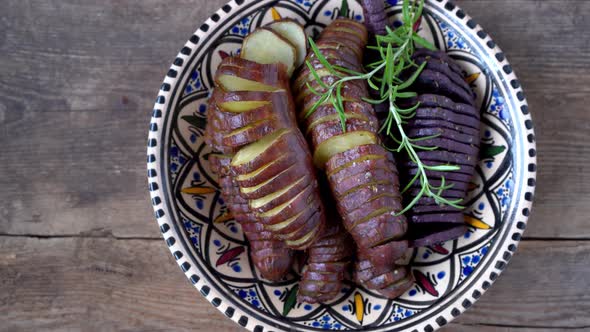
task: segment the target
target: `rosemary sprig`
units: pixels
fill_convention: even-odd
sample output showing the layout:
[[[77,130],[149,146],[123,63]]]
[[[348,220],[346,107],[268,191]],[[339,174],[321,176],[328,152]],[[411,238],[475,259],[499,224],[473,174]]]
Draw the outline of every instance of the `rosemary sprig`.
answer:
[[[316,90],[307,82],[308,90],[320,97],[307,112],[305,116],[309,116],[321,105],[327,102],[331,103],[339,114],[343,131],[346,130],[346,119],[341,92],[342,86],[345,82],[356,80],[365,80],[370,88],[379,91],[379,99],[363,98],[364,101],[374,104],[378,104],[388,101],[389,109],[387,117],[380,130],[397,143],[397,147],[386,149],[399,153],[404,151],[407,155],[417,166],[416,174],[401,192],[407,191],[416,181],[420,181],[421,188],[419,192],[413,199],[398,215],[403,214],[414,206],[422,196],[433,198],[439,205],[444,204],[458,208],[462,208],[460,199],[454,200],[445,199],[442,195],[444,191],[451,188],[453,184],[446,184],[444,176],[441,177],[440,186],[436,186],[431,183],[427,175],[427,171],[435,171],[442,172],[459,170],[459,166],[444,164],[431,166],[423,163],[418,155],[416,150],[434,150],[438,147],[420,146],[417,142],[437,137],[410,138],[406,134],[402,125],[414,116],[419,104],[406,109],[400,107],[395,103],[399,99],[415,97],[417,94],[408,90],[426,65],[417,66],[411,58],[415,48],[415,44],[431,49],[436,49],[428,41],[419,36],[414,30],[414,25],[422,14],[424,0],[414,2],[404,0],[402,8],[403,25],[393,30],[386,27],[386,35],[376,35],[376,45],[366,47],[379,52],[380,59],[365,66],[367,73],[358,72],[332,64],[323,56],[312,39],[308,39],[318,61],[333,75],[339,77],[337,81],[328,86],[321,79],[317,72],[307,60],[307,65],[319,86]],[[415,67],[413,75],[404,81],[400,79],[402,72]]]

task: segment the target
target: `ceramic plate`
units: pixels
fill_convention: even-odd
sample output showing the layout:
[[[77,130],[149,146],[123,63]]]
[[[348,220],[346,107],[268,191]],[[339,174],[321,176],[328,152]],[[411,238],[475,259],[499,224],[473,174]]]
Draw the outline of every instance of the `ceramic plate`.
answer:
[[[514,253],[526,225],[535,186],[536,155],[532,122],[522,88],[505,56],[490,37],[461,9],[446,0],[428,1],[419,33],[456,59],[465,72],[466,79],[477,93],[477,101],[482,113],[481,159],[471,185],[466,212],[470,230],[459,239],[428,248],[415,249],[412,258],[412,269],[416,284],[398,299],[389,300],[351,284],[343,288],[337,298],[324,306],[294,302],[297,280],[292,277],[281,283],[272,283],[261,279],[249,259],[248,248],[240,227],[235,221],[214,222],[227,208],[210,173],[208,159],[210,151],[202,138],[206,123],[206,99],[211,88],[214,71],[223,57],[238,54],[244,36],[258,27],[281,17],[293,18],[304,24],[309,35],[315,37],[344,8],[348,8],[348,18],[363,21],[361,6],[353,0],[264,0],[260,1],[232,1],[225,5],[202,24],[181,50],[167,73],[156,100],[150,125],[147,154],[149,187],[156,218],[166,243],[184,274],[203,296],[228,317],[249,330],[348,330],[383,331],[402,330],[431,331],[446,324],[474,303],[494,282]],[[400,8],[396,1],[390,1],[387,9],[391,22],[395,25]]]

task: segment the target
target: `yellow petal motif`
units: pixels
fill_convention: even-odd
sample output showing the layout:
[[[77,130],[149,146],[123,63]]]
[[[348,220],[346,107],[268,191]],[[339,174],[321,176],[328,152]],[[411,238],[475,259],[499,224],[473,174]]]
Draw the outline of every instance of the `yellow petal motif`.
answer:
[[[282,18],[278,11],[273,7],[271,7],[271,11],[272,19],[275,21],[281,20]]]
[[[465,81],[469,84],[470,84],[477,80],[479,77],[481,73],[479,71],[478,73],[474,73],[469,75],[465,78]]]
[[[214,223],[222,223],[226,221],[231,220],[233,219],[233,215],[229,212],[226,212],[224,213],[216,218],[215,217]]]
[[[182,188],[181,191],[182,193],[189,194],[208,194],[216,192],[217,191],[213,188],[207,187],[189,187],[185,188]]]
[[[464,219],[467,224],[476,228],[481,229],[489,229],[492,227],[480,220],[468,215],[464,215]]]
[[[356,292],[354,296],[355,312],[357,320],[362,324],[362,323],[364,316],[364,303],[362,295],[358,292]]]

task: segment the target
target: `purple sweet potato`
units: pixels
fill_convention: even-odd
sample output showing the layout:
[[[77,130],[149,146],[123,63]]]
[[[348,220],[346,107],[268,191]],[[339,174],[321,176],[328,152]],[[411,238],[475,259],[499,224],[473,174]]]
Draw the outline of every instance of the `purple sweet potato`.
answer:
[[[412,215],[410,220],[413,224],[432,223],[442,223],[463,224],[464,222],[463,212],[443,212],[439,213],[420,214]]]
[[[412,120],[417,119],[437,119],[450,122],[462,126],[466,126],[475,129],[479,132],[480,125],[481,125],[479,120],[469,116],[453,112],[454,111],[442,108],[420,107],[416,110],[416,116],[408,121],[408,128],[417,128],[410,124]]]
[[[480,138],[472,135],[464,134],[455,131],[450,129],[444,128],[412,128],[414,129],[407,130],[406,133],[408,137],[415,138],[422,138],[430,136],[437,136],[437,138],[444,138],[459,142],[464,144],[468,144],[473,145],[479,147]]]
[[[415,105],[418,101],[422,107],[444,108],[451,110],[457,113],[472,116],[480,120],[480,112],[473,106],[468,104],[462,103],[454,103],[451,99],[441,95],[431,94],[422,94],[418,96],[413,98],[403,100],[400,104],[407,106]]]
[[[448,224],[440,224],[438,228],[434,226],[424,227],[424,232],[418,231],[412,234],[413,239],[411,242],[411,247],[416,247],[429,246],[434,244],[443,242],[457,238],[461,236],[466,233],[467,229],[466,225]],[[422,225],[418,225],[415,227],[419,227]]]
[[[479,148],[471,144],[465,144],[445,138],[434,138],[430,139],[427,139],[415,142],[416,145],[426,147],[430,147],[435,146],[442,149],[452,152],[461,153],[476,156],[479,152]]]
[[[446,128],[454,130],[461,133],[472,135],[479,136],[479,128],[468,127],[462,124],[453,123],[444,119],[430,118],[411,118],[407,124],[408,128],[413,127],[427,127]]]
[[[414,57],[413,60],[419,65],[425,62],[427,63],[425,69],[431,70],[437,72],[444,74],[448,78],[455,84],[465,90],[465,92],[473,97],[475,97],[473,90],[469,86],[462,76],[461,76],[455,72],[450,68],[449,64],[439,59],[430,58],[426,57]]]
[[[423,92],[438,94],[442,94],[450,98],[456,102],[461,102],[473,105],[474,103],[474,96],[470,94],[453,82],[446,76],[444,74],[427,69],[424,69],[414,83],[413,86]]]
[[[449,55],[444,52],[436,50],[431,50],[424,48],[419,48],[414,51],[413,57],[418,57],[422,56],[429,57],[443,61],[447,63],[452,70],[458,74],[463,77],[463,69],[457,64],[455,60],[450,57]]]

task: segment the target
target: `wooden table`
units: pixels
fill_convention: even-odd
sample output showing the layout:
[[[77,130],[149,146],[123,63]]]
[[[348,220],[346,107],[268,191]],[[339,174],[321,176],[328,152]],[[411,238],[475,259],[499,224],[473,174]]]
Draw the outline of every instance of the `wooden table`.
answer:
[[[160,237],[149,202],[145,174],[145,147],[150,111],[158,88],[172,58],[194,29],[226,0],[116,1],[63,0],[59,1],[4,0],[0,10],[0,266],[0,330],[202,330],[241,330],[204,300],[182,275]],[[525,89],[537,129],[539,167],[535,207],[521,246],[505,273],[484,297],[445,330],[452,331],[530,331],[590,329],[590,110],[590,1],[479,0],[458,2],[490,33],[507,54]]]

